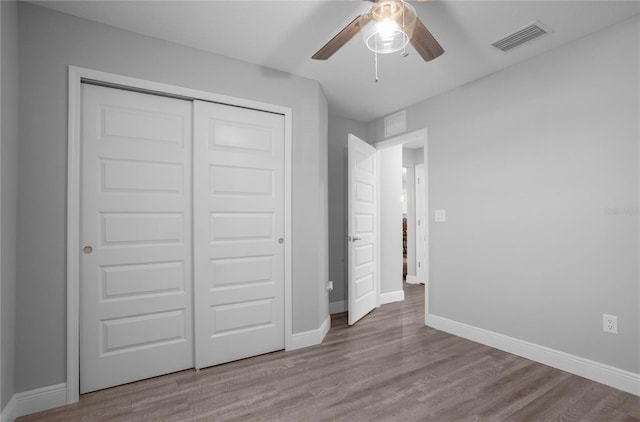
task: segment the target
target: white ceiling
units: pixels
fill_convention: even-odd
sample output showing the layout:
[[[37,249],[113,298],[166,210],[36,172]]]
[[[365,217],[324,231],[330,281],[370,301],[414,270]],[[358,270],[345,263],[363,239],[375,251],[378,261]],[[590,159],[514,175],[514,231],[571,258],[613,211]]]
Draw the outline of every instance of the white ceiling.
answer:
[[[626,19],[640,12],[640,1],[432,1],[424,3],[412,2],[418,15],[445,50],[445,54],[430,62],[424,62],[412,48],[408,46],[409,56],[404,59],[397,54],[379,56],[379,83],[374,83],[374,56],[366,47],[359,34],[327,61],[311,60],[311,56],[355,17],[367,10],[371,3],[359,0],[331,1],[306,0],[298,1],[121,1],[34,1],[39,5],[146,35],[178,43],[320,81],[329,101],[330,114],[367,122],[489,74]],[[552,29],[553,33],[503,54],[489,44],[494,41],[534,21],[538,20]]]

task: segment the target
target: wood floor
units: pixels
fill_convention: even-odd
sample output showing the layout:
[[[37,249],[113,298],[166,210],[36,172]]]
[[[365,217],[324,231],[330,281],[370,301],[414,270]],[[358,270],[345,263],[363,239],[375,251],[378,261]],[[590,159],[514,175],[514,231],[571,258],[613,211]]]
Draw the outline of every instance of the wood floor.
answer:
[[[198,373],[185,371],[84,395],[79,403],[20,418],[19,422],[36,421],[256,421],[572,421],[640,421],[640,398],[582,378],[423,326],[423,286],[404,285],[407,297],[405,302],[383,305],[353,327],[347,327],[346,313],[333,316],[331,330],[321,345],[292,352],[278,352],[206,369]]]

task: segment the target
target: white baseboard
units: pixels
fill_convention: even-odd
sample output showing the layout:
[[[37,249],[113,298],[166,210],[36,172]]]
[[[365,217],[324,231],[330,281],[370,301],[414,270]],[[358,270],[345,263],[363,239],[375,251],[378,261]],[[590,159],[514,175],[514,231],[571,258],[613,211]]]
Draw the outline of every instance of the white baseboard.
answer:
[[[331,325],[331,321],[330,316],[327,316],[319,328],[314,330],[311,330],[299,333],[294,333],[292,336],[291,347],[286,350],[294,350],[311,346],[317,345],[321,343],[328,332]]]
[[[61,383],[55,385],[44,387],[15,394],[14,396],[15,402],[15,417],[18,417],[66,405],[66,383]]]
[[[63,383],[55,385],[49,386],[15,394],[2,412],[2,418],[1,422],[11,422],[18,417],[66,405],[66,384]],[[288,350],[293,350],[320,344],[330,329],[331,323],[330,316],[327,316],[319,328],[301,333],[294,333],[292,337],[292,345]]]
[[[410,275],[406,275],[406,279],[405,280],[407,284],[418,284],[417,276]]]
[[[334,302],[330,302],[329,305],[329,313],[330,315],[335,314],[342,313],[347,311],[347,305],[346,301],[338,301]]]
[[[1,410],[0,415],[0,422],[14,422],[16,415],[16,405],[15,394],[7,404],[4,409]]]
[[[580,376],[612,387],[635,395],[640,397],[640,374],[635,373],[614,367],[550,348],[487,330],[431,314],[427,317],[428,325],[434,328],[498,349]]]
[[[398,290],[400,291],[389,292],[380,294],[380,304],[382,305],[395,302],[402,301],[406,298],[405,297],[404,290]]]

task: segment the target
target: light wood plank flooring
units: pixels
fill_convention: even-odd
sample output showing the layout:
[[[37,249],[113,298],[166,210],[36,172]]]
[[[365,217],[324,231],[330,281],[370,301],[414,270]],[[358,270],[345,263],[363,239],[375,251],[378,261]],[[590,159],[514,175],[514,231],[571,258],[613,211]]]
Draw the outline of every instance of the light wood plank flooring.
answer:
[[[36,421],[256,421],[608,421],[640,421],[640,398],[540,364],[423,326],[423,286],[405,285],[407,301],[382,306],[353,327],[347,327],[346,313],[334,316],[331,329],[322,345],[291,352],[279,352],[205,369],[199,373],[185,371],[84,395],[79,403],[20,418],[19,422]]]

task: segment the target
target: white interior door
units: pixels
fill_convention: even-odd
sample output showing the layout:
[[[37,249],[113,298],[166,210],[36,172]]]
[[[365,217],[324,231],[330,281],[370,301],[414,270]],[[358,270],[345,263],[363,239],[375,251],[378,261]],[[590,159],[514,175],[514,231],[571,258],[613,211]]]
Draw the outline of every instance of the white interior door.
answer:
[[[206,102],[194,101],[194,215],[195,279],[196,369],[273,351],[284,347],[284,116],[276,114]]]
[[[426,190],[425,169],[424,165],[416,166],[415,172],[416,208],[416,268],[417,282],[424,284],[427,282],[427,265],[428,261],[427,252],[427,242],[426,199]]]
[[[83,84],[82,95],[81,243],[80,316],[80,389],[82,393],[193,367],[191,219],[191,102],[116,89]]]
[[[378,249],[376,228],[378,224],[377,209],[377,198],[376,149],[370,145],[353,135],[349,134],[348,141],[348,252],[349,256],[348,275],[348,321],[350,325],[354,324],[377,306],[377,294],[378,274],[377,261]]]

